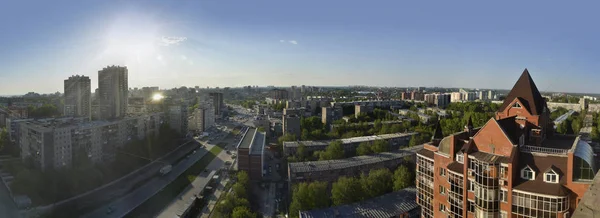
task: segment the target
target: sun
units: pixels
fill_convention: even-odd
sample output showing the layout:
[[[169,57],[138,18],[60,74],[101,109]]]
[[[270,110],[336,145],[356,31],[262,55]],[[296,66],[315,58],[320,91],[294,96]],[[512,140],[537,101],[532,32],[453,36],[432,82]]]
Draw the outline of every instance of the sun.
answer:
[[[157,93],[153,95],[152,98],[153,101],[159,101],[163,99],[164,97],[162,94],[158,93]]]

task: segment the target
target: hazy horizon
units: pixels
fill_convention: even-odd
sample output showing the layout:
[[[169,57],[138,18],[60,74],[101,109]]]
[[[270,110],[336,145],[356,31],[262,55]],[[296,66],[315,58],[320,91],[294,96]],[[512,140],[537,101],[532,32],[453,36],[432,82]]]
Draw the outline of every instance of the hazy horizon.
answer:
[[[600,32],[593,28],[600,15],[595,12],[596,1],[585,6],[572,4],[564,5],[548,2],[476,2],[441,2],[434,6],[426,3],[386,1],[377,3],[358,1],[296,1],[294,6],[277,1],[238,2],[154,1],[143,2],[121,1],[78,2],[64,1],[40,2],[33,5],[22,2],[8,2],[0,10],[0,25],[4,27],[0,43],[0,95],[20,95],[30,92],[44,93],[63,92],[63,80],[75,74],[90,76],[93,91],[97,86],[97,71],[108,65],[128,66],[130,87],[156,86],[163,87],[228,87],[281,85],[342,86],[360,85],[388,87],[455,87],[497,89],[510,89],[524,69],[528,68],[540,91],[576,93],[600,93],[594,81],[600,81],[600,74],[595,72],[600,64],[595,59],[600,51],[596,42]]]

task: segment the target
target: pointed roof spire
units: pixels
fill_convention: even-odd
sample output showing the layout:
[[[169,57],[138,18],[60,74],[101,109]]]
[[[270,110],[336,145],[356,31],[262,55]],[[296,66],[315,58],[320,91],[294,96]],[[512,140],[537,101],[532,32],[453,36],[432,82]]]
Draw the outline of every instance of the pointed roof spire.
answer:
[[[439,120],[438,120],[436,124],[432,138],[432,140],[437,140],[435,139],[439,140],[443,139],[443,135],[441,127]]]
[[[473,128],[473,123],[471,117],[473,116],[469,116],[467,120],[467,122],[465,126],[468,128],[472,128],[471,129]]]
[[[545,102],[533,80],[530,75],[527,69],[525,69],[522,74],[508,94],[503,104],[499,109],[499,111],[504,111],[510,104],[515,98],[520,98],[526,109],[530,111],[532,115],[538,115],[542,113],[545,106]]]

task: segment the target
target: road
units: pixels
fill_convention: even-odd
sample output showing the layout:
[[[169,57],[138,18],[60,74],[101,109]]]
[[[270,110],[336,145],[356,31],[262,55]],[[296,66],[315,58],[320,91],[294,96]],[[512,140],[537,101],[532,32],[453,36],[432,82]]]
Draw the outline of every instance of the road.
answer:
[[[74,200],[68,201],[57,206],[54,209],[50,214],[55,217],[69,217],[81,215],[82,211],[86,211],[100,205],[122,196],[129,192],[138,185],[156,176],[156,173],[166,164],[163,162],[172,163],[199,146],[198,142],[184,143],[170,153],[147,165],[115,181],[87,193]],[[52,208],[51,206],[47,207],[35,208],[26,212],[25,217],[34,217]]]
[[[198,152],[190,155],[190,157],[185,159],[173,167],[172,171],[165,176],[152,178],[152,179],[132,192],[117,200],[107,204],[82,217],[94,218],[115,217],[123,217],[157,193],[173,181],[190,167],[204,156],[215,145],[207,145],[204,149],[198,149]],[[108,215],[109,208],[112,208],[112,212]]]
[[[224,151],[223,151],[217,155],[217,156],[206,168],[207,172],[202,173],[181,193],[164,209],[159,213],[158,218],[169,218],[178,217],[182,211],[184,211],[188,205],[187,205],[193,197],[206,187],[210,179],[207,175],[214,170],[218,170],[224,166],[225,161],[232,161],[231,156]]]

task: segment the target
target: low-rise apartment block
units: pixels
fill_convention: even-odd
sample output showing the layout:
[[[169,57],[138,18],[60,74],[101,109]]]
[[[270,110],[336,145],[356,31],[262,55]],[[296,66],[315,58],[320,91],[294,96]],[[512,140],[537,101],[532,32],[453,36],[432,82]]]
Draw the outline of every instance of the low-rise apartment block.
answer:
[[[22,159],[31,158],[38,168],[44,170],[51,169],[55,169],[72,166],[74,157],[78,155],[86,156],[95,163],[113,161],[115,156],[115,149],[124,145],[132,140],[145,138],[150,135],[158,133],[159,127],[163,122],[164,118],[164,114],[160,113],[131,117],[126,117],[120,120],[110,121],[93,121],[89,122],[81,118],[70,118],[35,120],[23,122],[18,125],[19,129],[19,145],[21,149],[21,155]]]
[[[412,132],[410,133],[397,133],[377,135],[356,137],[343,139],[338,140],[342,142],[342,146],[347,154],[355,153],[357,148],[361,142],[373,142],[378,140],[382,140],[388,142],[392,150],[396,150],[403,146],[407,146],[409,141],[412,136],[419,133]],[[291,141],[283,143],[283,151],[286,156],[292,156],[296,154],[297,150],[300,145],[304,145],[307,152],[321,151],[325,150],[328,145],[335,140],[321,140],[319,141]]]
[[[414,162],[415,152],[423,148],[423,146],[416,146],[390,152],[385,152],[362,156],[358,156],[344,159],[320,161],[298,162],[288,164],[288,179],[290,187],[301,182],[322,181],[331,183],[337,181],[338,178],[342,176],[353,177],[359,176],[364,173],[368,173],[370,170],[377,169],[386,168],[394,171],[399,165],[404,163],[407,161]]]

